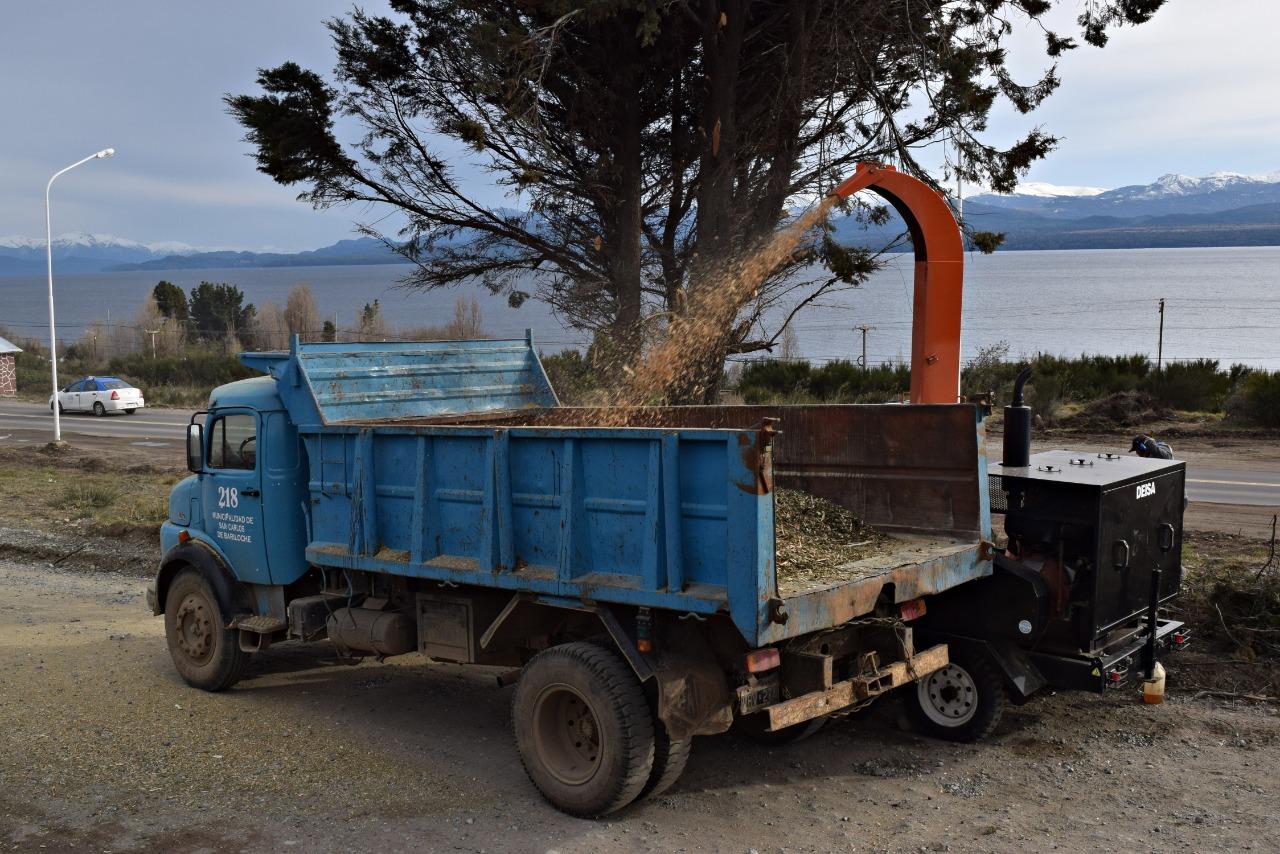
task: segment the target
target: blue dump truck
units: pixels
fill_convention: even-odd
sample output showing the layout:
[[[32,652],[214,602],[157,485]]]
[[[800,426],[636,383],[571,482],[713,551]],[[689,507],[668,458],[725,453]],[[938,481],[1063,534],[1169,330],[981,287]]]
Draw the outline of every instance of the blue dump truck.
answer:
[[[896,689],[922,730],[937,737],[972,741],[992,731],[1004,707],[1050,685],[1102,691],[1153,670],[1157,650],[1186,645],[1185,627],[1156,613],[1179,586],[1184,467],[1181,462],[1060,453],[989,463],[981,404],[655,407],[612,412],[605,428],[595,412],[559,405],[530,339],[409,343],[292,343],[289,352],[242,353],[244,363],[265,375],[218,387],[188,429],[188,477],[173,489],[150,606],[164,621],[173,664],[191,686],[217,692],[240,680],[251,657],[277,643],[327,641],[348,657],[423,653],[432,660],[492,666],[500,684],[515,684],[512,711],[516,745],[530,779],[553,805],[576,815],[601,816],[671,787],[687,763],[692,737],[737,728],[748,736],[777,741],[797,738]],[[787,575],[775,561],[775,500],[780,490],[796,491],[844,507],[888,536],[887,546],[817,577]],[[1008,546],[993,546],[992,507],[1003,514]]]

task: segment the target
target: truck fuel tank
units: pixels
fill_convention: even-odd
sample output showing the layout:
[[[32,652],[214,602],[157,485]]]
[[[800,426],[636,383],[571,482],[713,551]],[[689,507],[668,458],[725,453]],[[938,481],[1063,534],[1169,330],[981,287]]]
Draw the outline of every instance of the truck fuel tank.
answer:
[[[328,637],[336,644],[349,650],[372,653],[381,656],[391,656],[404,654],[417,650],[417,634],[415,622],[410,616],[396,610],[382,610],[386,600],[367,599],[363,606],[336,609],[327,620]]]

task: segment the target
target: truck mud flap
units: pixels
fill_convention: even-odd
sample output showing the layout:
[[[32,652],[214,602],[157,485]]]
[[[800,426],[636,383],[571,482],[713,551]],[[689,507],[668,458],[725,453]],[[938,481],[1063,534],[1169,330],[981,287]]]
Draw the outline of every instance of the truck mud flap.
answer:
[[[822,716],[842,711],[916,680],[944,667],[950,661],[947,645],[940,644],[913,655],[910,659],[891,663],[874,671],[834,684],[831,688],[812,692],[768,706],[759,712],[767,718],[766,731],[775,731]]]

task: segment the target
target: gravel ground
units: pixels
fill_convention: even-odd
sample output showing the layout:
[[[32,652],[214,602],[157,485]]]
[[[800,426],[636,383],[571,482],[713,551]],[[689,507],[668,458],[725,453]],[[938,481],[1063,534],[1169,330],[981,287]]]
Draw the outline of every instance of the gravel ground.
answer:
[[[353,666],[338,664],[330,646],[279,646],[256,658],[250,678],[229,692],[212,696],[187,688],[174,674],[164,645],[162,621],[146,612],[141,579],[112,573],[67,571],[30,563],[0,562],[0,850],[39,851],[674,851],[775,852],[779,851],[1274,850],[1279,818],[1280,715],[1270,706],[1237,705],[1180,695],[1177,665],[1172,672],[1169,703],[1152,707],[1135,702],[1134,694],[1043,696],[1010,711],[992,740],[974,747],[925,740],[903,730],[893,701],[830,725],[810,740],[785,748],[765,748],[727,736],[698,739],[688,772],[670,794],[600,823],[567,818],[542,803],[516,760],[507,718],[511,690],[497,688],[490,670],[426,664],[414,655]]]

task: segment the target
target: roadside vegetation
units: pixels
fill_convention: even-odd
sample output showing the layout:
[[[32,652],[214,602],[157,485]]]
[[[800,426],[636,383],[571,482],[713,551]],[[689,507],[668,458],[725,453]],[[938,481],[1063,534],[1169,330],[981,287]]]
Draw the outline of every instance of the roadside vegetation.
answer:
[[[1229,534],[1208,532],[1188,534],[1183,549],[1184,574],[1182,595],[1175,605],[1175,615],[1193,625],[1197,655],[1192,657],[1180,680],[1186,687],[1234,697],[1280,702],[1280,562],[1274,542],[1253,540]]]
[[[348,323],[333,317],[323,318],[308,285],[299,284],[291,290],[283,307],[269,301],[259,306],[245,302],[244,293],[234,284],[202,282],[188,293],[168,281],[159,281],[130,320],[109,324],[102,320],[89,326],[79,340],[59,349],[59,382],[63,385],[86,376],[117,376],[144,390],[148,406],[203,407],[212,387],[256,375],[240,363],[236,354],[244,350],[286,349],[293,334],[307,341],[404,340],[451,340],[489,337],[475,297],[458,298],[450,321],[438,326],[400,327],[387,321],[377,299],[364,305]],[[24,398],[43,402],[48,400],[50,375],[48,342],[0,328],[0,334],[22,348],[16,359],[18,391]]]
[[[7,446],[0,457],[0,489],[8,497],[0,514],[0,526],[43,531],[154,538],[166,516],[169,491],[186,472],[143,465],[114,464],[83,452],[22,449]]]
[[[1179,412],[1201,413],[1246,425],[1280,428],[1280,374],[1238,364],[1226,366],[1209,359],[1164,364],[1161,369],[1146,355],[1064,357],[1042,354],[1027,358],[1009,358],[1009,345],[1002,343],[984,349],[962,371],[962,393],[971,398],[991,392],[999,406],[1010,401],[1015,377],[1027,366],[1034,372],[1026,388],[1027,399],[1047,426],[1080,427],[1134,426],[1168,418]],[[757,360],[740,367],[732,384],[745,403],[860,403],[897,401],[909,391],[910,369],[901,364],[862,367],[842,360],[816,365],[805,360]]]

